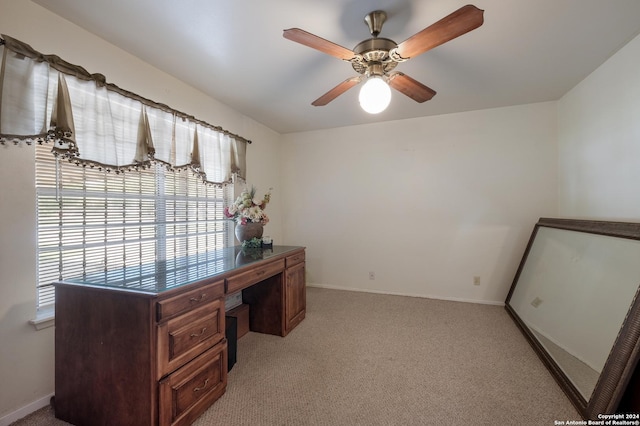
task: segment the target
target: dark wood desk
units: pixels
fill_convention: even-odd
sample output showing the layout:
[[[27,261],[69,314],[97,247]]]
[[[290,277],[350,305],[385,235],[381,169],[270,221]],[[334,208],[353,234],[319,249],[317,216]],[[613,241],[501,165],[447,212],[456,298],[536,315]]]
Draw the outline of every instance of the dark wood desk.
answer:
[[[303,320],[306,312],[305,271],[305,252],[303,247],[275,246],[271,249],[245,252],[236,246],[195,256],[91,275],[79,280],[68,280],[56,283],[55,354],[55,416],[74,425],[189,425],[225,392],[227,383],[227,342],[225,336],[224,297],[242,290],[243,302],[250,305],[250,330],[284,336]]]

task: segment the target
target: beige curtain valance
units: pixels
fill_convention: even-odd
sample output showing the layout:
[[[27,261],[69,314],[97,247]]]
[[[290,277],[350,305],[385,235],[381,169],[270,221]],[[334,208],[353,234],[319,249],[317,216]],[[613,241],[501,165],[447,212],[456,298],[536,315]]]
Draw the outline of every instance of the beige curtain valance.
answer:
[[[107,82],[103,74],[90,74],[82,67],[68,63],[57,56],[41,54],[28,45],[3,34],[0,43],[0,144],[26,142],[53,142],[54,154],[66,157],[80,165],[95,166],[117,171],[146,167],[152,162],[161,162],[174,169],[189,168],[200,174],[205,182],[219,184],[231,182],[233,173],[244,179],[246,175],[246,147],[251,141],[162,104],[144,98]]]

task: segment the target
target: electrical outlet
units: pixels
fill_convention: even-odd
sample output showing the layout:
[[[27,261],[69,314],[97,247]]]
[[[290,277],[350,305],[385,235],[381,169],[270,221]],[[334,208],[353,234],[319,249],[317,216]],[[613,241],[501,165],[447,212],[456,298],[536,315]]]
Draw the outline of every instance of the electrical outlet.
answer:
[[[536,308],[540,306],[541,303],[542,305],[543,300],[538,297],[535,297],[535,298],[531,303],[532,306]]]
[[[479,286],[481,284],[481,280],[480,276],[474,276],[473,279],[473,284],[477,286]]]
[[[370,273],[369,271],[369,279],[371,280],[375,280],[375,274],[372,270]]]

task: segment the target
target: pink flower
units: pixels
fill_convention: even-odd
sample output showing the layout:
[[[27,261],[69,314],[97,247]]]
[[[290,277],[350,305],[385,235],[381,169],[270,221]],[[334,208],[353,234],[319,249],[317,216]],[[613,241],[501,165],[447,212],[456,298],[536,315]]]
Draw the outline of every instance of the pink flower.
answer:
[[[261,222],[264,224],[268,223],[269,219],[264,213],[264,209],[270,200],[271,194],[271,187],[262,199],[255,196],[256,190],[253,186],[250,189],[246,187],[233,203],[223,209],[223,213],[226,218],[233,219],[236,223],[244,225],[251,222]]]

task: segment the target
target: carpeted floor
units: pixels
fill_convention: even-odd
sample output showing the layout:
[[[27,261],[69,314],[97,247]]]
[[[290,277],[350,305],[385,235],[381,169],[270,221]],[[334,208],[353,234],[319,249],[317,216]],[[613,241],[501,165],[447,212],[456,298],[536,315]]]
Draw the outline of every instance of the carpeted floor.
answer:
[[[313,288],[308,288],[307,318],[286,338],[250,333],[238,341],[238,362],[230,373],[226,394],[195,422],[195,426],[218,425],[553,425],[555,420],[580,420],[579,415],[537,357],[503,307]],[[67,425],[53,418],[52,410],[47,407],[13,424],[17,426]]]

